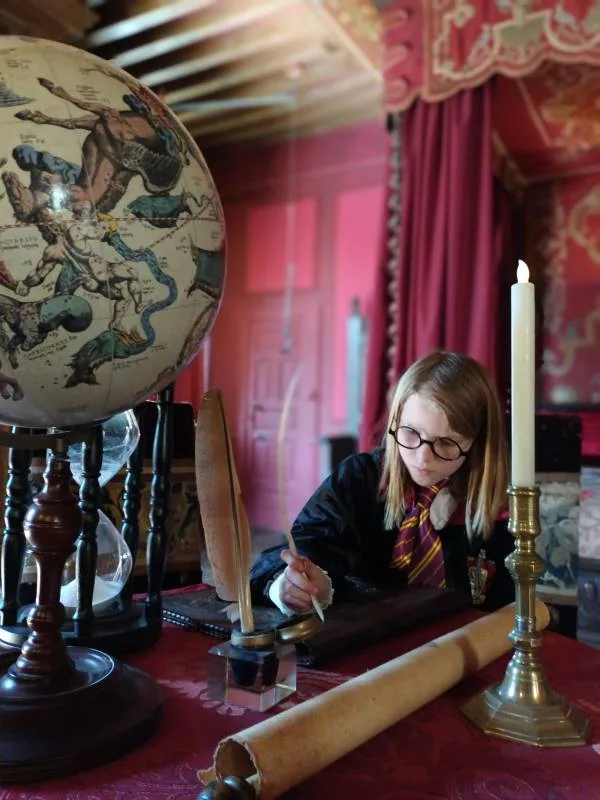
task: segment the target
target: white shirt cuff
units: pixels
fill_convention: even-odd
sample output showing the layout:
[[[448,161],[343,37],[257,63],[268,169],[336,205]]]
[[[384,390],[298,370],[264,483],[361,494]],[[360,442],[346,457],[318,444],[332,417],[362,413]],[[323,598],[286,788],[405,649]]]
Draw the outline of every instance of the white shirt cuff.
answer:
[[[280,596],[282,582],[284,573],[282,572],[274,579],[269,588],[268,594],[270,599],[281,612],[287,616],[291,616],[297,613],[283,602]],[[328,582],[328,589],[327,596],[321,604],[323,610],[332,604],[333,600],[334,591],[331,580],[328,575],[324,570],[323,573],[327,578]]]

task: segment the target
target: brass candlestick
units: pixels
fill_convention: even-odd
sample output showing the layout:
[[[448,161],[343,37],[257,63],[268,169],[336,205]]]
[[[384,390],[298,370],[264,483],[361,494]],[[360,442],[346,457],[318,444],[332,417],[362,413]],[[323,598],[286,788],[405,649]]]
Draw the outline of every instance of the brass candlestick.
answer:
[[[536,629],[535,602],[536,581],[544,573],[543,562],[535,550],[535,541],[540,532],[539,511],[539,488],[509,486],[509,531],[515,538],[515,549],[505,562],[515,582],[515,626],[509,635],[515,650],[500,684],[492,685],[466,703],[462,709],[466,716],[487,734],[514,741],[545,747],[577,746],[586,744],[590,729],[589,720],[565,699],[550,688],[540,657],[541,633]]]

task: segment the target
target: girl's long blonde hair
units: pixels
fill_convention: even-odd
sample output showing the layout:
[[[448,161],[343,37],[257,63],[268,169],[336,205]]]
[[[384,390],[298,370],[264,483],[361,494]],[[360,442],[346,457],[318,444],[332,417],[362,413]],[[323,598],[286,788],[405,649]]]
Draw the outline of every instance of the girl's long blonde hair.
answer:
[[[445,414],[452,430],[473,442],[468,454],[458,471],[449,480],[448,487],[456,502],[464,504],[467,533],[470,538],[476,535],[488,536],[500,509],[506,502],[507,464],[507,443],[501,402],[496,388],[486,369],[477,361],[463,354],[442,351],[432,353],[416,362],[402,375],[393,394],[385,438],[385,452],[379,492],[385,501],[385,528],[392,529],[400,523],[405,513],[405,489],[410,483],[410,476],[400,456],[398,445],[387,430],[397,427],[406,401],[412,394],[418,394],[435,403]]]

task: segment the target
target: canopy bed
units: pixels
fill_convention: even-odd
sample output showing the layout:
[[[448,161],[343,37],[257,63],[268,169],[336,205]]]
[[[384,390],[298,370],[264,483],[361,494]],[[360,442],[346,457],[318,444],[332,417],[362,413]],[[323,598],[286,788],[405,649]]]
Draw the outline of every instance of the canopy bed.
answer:
[[[385,100],[390,138],[387,229],[370,336],[361,444],[370,447],[382,432],[389,390],[407,365],[427,351],[439,347],[462,350],[484,362],[494,374],[510,405],[508,323],[510,286],[514,281],[518,257],[527,261],[536,290],[537,328],[536,344],[538,413],[554,418],[538,419],[537,466],[554,522],[570,532],[546,554],[551,571],[567,568],[557,583],[568,604],[577,605],[577,565],[581,559],[580,635],[591,641],[598,626],[598,591],[594,577],[600,557],[599,505],[595,467],[600,452],[599,415],[598,297],[600,256],[597,227],[600,204],[600,120],[597,97],[600,80],[600,7],[592,0],[525,0],[511,3],[456,0],[422,3],[417,0],[379,0],[384,32]],[[556,426],[564,416],[564,445],[571,450],[579,443],[583,465],[581,514],[572,504],[581,468],[569,457],[554,459]]]
[[[390,302],[385,303],[388,324],[371,337],[371,354],[384,353],[384,365],[376,357],[368,382],[363,435],[373,426],[386,396],[379,393],[378,373],[383,365],[389,385],[420,352],[434,346],[458,346],[481,358],[496,375],[503,379],[505,358],[498,348],[498,333],[505,327],[500,316],[503,292],[514,279],[516,253],[530,264],[542,313],[539,339],[544,352],[538,378],[541,404],[595,404],[600,396],[595,351],[595,295],[600,249],[593,229],[599,201],[600,127],[596,96],[600,78],[600,7],[591,0],[531,0],[510,3],[455,0],[424,4],[415,0],[379,0],[384,26],[385,99],[391,132],[390,201],[389,237],[385,245],[387,269],[382,285]],[[473,303],[468,324],[454,318],[469,300]],[[457,230],[465,234],[472,244],[458,242]],[[430,311],[439,309],[442,296],[447,307],[437,316]],[[406,300],[413,315],[420,324],[407,319]],[[518,220],[515,224],[502,219],[507,214]],[[417,314],[427,307],[427,322]]]

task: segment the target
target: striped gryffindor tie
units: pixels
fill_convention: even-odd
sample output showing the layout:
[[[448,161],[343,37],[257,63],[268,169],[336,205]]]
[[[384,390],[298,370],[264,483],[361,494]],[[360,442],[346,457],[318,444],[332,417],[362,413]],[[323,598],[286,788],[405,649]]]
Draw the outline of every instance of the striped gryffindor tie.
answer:
[[[445,575],[443,553],[440,539],[430,520],[430,508],[433,501],[446,481],[430,487],[415,487],[407,498],[409,506],[403,521],[399,527],[392,557],[391,567],[407,575],[408,584],[441,588],[445,587]]]

